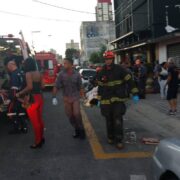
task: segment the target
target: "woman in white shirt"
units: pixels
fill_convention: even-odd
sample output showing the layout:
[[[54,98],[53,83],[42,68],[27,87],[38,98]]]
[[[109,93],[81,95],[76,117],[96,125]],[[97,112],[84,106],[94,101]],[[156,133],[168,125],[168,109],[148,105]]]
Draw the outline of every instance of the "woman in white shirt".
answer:
[[[163,62],[161,65],[161,67],[159,69],[158,78],[160,87],[160,91],[161,99],[165,99],[167,95],[167,87],[166,87],[168,75],[168,71],[167,62]]]

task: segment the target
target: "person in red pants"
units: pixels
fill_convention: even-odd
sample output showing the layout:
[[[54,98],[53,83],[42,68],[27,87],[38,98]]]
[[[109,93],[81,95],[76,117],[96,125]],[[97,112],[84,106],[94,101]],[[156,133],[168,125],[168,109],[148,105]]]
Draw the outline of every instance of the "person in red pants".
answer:
[[[28,58],[24,63],[24,70],[26,74],[26,86],[23,90],[16,94],[17,97],[25,97],[24,100],[25,98],[24,106],[26,106],[28,115],[33,127],[35,136],[35,142],[30,148],[34,149],[41,148],[44,143],[45,143],[44,134],[44,124],[42,116],[43,110],[43,104],[44,104],[43,100],[42,91],[43,85],[41,73],[37,70],[37,68],[35,60],[31,58]]]

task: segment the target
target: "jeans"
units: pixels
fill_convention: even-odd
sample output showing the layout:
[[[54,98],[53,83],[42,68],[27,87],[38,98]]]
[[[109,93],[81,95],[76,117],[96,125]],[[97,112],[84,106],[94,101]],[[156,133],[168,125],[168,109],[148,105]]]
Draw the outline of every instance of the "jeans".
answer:
[[[167,94],[167,87],[166,86],[167,80],[159,80],[160,90],[160,95],[162,99],[166,98]]]

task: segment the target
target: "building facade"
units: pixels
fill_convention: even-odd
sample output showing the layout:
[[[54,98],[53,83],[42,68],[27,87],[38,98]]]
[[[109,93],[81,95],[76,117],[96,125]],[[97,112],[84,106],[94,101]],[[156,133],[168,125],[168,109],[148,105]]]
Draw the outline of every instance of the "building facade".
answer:
[[[111,0],[98,0],[98,2],[96,8],[96,21],[113,21],[112,5],[112,4]]]
[[[81,57],[82,61],[89,61],[89,59],[92,53],[95,52],[99,51],[102,46],[105,45],[108,49],[108,45],[114,38],[115,40],[115,23],[112,21],[99,21],[101,22],[94,21],[91,21],[87,22],[82,22],[80,30],[81,48]]]
[[[111,43],[115,46],[115,51],[119,60],[129,60],[133,62],[137,57],[147,62],[153,62],[159,59],[160,63],[166,61],[170,57],[174,57],[177,61],[180,61],[180,4],[180,0],[114,0],[115,16],[116,39]]]
[[[80,46],[79,48],[79,43],[75,42],[74,43],[74,39],[73,41],[72,39],[70,43],[66,43],[66,49],[74,49],[79,50]]]

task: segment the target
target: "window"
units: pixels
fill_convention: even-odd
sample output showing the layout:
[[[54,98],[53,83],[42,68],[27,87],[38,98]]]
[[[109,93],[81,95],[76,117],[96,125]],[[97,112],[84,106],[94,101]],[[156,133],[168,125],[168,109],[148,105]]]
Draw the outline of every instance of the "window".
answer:
[[[54,68],[53,61],[51,60],[45,60],[44,63],[44,69],[47,70],[52,70]]]

